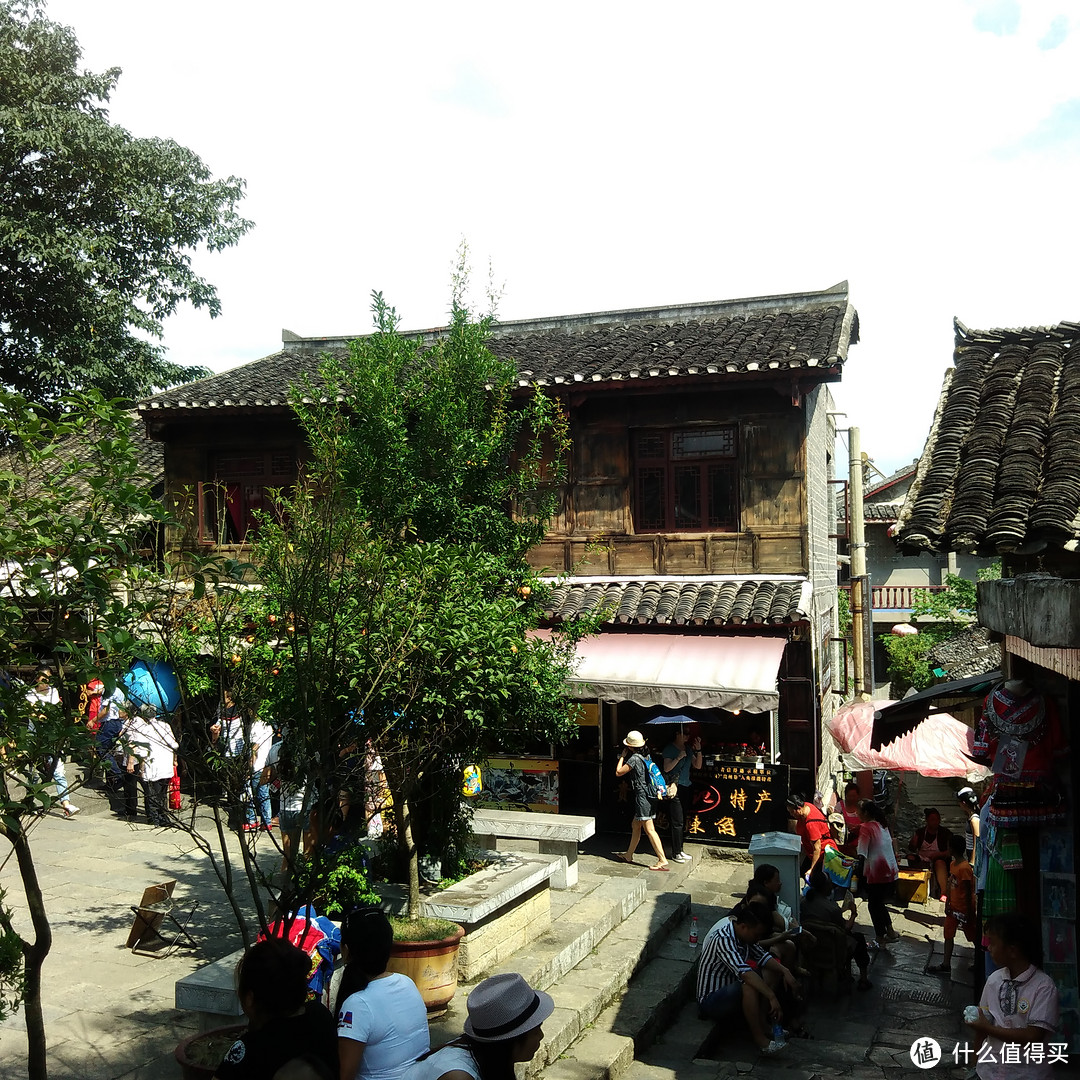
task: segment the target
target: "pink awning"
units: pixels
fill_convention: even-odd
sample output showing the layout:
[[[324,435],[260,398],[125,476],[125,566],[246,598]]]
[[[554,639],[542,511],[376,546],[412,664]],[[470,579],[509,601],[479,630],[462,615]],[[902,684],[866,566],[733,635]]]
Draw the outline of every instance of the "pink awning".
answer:
[[[990,775],[989,771],[972,760],[974,749],[974,734],[971,728],[947,713],[932,713],[914,729],[876,750],[870,746],[875,710],[893,703],[884,701],[851,702],[839,709],[828,725],[835,742],[855,768],[884,769],[916,772],[927,777],[964,777],[970,782],[978,782]]]
[[[784,637],[736,637],[665,634],[600,634],[578,642],[576,671],[569,681],[576,693],[607,699],[632,701],[644,706],[694,707],[763,712],[778,708],[777,674],[786,642]],[[537,636],[550,637],[550,631],[537,631]]]

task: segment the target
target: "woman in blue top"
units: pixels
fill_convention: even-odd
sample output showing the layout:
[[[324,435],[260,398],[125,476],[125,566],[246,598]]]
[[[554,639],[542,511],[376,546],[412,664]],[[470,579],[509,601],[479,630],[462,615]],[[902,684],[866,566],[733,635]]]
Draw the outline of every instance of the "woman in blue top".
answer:
[[[701,738],[696,736],[689,750],[686,745],[686,732],[683,726],[679,724],[671,741],[663,750],[663,771],[666,780],[677,785],[677,796],[667,802],[672,838],[672,861],[683,863],[693,860],[683,849],[686,812],[690,807],[691,789],[690,768],[702,768]]]

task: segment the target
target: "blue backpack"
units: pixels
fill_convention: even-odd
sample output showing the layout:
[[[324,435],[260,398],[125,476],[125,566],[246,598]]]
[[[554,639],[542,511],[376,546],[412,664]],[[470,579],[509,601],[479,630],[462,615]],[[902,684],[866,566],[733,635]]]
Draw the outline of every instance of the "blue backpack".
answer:
[[[651,793],[651,797],[658,799],[664,799],[668,797],[669,791],[669,786],[659,766],[649,757],[643,757],[647,765],[648,775],[652,789]]]

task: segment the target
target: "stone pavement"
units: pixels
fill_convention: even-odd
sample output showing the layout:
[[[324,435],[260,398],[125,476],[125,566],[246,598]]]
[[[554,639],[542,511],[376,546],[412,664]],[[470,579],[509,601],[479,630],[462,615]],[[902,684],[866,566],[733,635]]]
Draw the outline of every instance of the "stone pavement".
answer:
[[[206,855],[182,831],[128,823],[112,815],[102,792],[84,788],[72,794],[82,813],[68,820],[58,810],[43,817],[34,827],[31,844],[53,934],[52,949],[44,964],[42,997],[51,1078],[89,1080],[153,1080],[180,1074],[171,1053],[180,1040],[195,1031],[194,1020],[174,1008],[174,982],[206,962],[237,950],[243,943]],[[182,947],[162,956],[134,955],[124,946],[134,918],[129,907],[138,903],[146,886],[175,879],[177,902],[201,902],[189,926],[202,947],[197,951]],[[21,1011],[0,1026],[0,1080],[24,1080],[26,1073],[25,1027]],[[29,932],[21,883],[14,856],[0,866],[0,881],[18,929]],[[262,836],[257,849],[271,867],[278,862],[271,838]],[[242,881],[236,891],[241,903],[251,904]],[[79,770],[69,764],[69,778]],[[234,851],[234,868],[242,864]]]
[[[629,1080],[664,1080],[677,1074],[680,1080],[711,1080],[739,1076],[764,1080],[811,1080],[815,1077],[849,1077],[853,1080],[886,1080],[891,1077],[927,1075],[910,1061],[911,1044],[922,1035],[935,1038],[946,1056],[934,1075],[966,1076],[966,1068],[951,1069],[953,1045],[962,1040],[960,1012],[972,999],[971,949],[957,946],[954,954],[952,979],[923,973],[934,942],[934,962],[940,962],[944,905],[934,900],[926,905],[892,909],[893,925],[903,940],[874,955],[870,973],[873,989],[863,994],[855,991],[832,998],[810,995],[805,1022],[812,1039],[790,1039],[785,1050],[768,1058],[759,1055],[742,1024],[716,1025],[698,1018],[695,1002],[688,1002],[673,1025],[629,1070]],[[751,871],[750,864],[705,856],[691,878],[693,904],[729,908],[740,896]],[[864,906],[861,902],[856,928],[873,937]]]
[[[43,971],[43,995],[51,1077],[55,1080],[152,1080],[179,1075],[171,1053],[179,1041],[196,1030],[193,1018],[174,1009],[174,982],[200,966],[240,948],[239,935],[206,855],[182,832],[128,824],[111,815],[101,792],[83,789],[75,799],[84,809],[74,820],[48,814],[35,828],[33,845],[55,940]],[[757,1058],[749,1041],[731,1033],[720,1039],[687,1003],[672,1027],[661,1026],[658,1040],[647,1049],[642,1038],[632,1070],[647,1070],[650,1080],[678,1071],[681,1080],[736,1075],[891,1077],[916,1073],[907,1056],[914,1034],[936,1034],[942,1045],[959,1029],[959,1009],[971,999],[964,949],[954,961],[954,983],[921,973],[929,950],[926,933],[940,942],[941,904],[934,903],[893,918],[905,941],[874,961],[874,992],[811,1005],[808,1023],[816,1039],[791,1042],[782,1060]],[[745,853],[693,849],[695,861],[661,875],[644,869],[655,860],[641,847],[636,868],[612,861],[610,854],[626,837],[598,836],[587,843],[579,865],[586,876],[641,877],[650,895],[691,893],[691,906],[702,913],[701,938],[718,910],[730,909],[752,871]],[[176,878],[178,901],[201,901],[190,926],[201,946],[198,952],[182,948],[162,957],[134,955],[124,946],[135,905],[146,886]],[[0,1080],[24,1080],[25,1038],[21,1012],[0,1026]],[[650,967],[694,957],[686,942],[685,920],[673,932],[662,956],[636,979],[647,986]],[[0,871],[17,925],[25,925],[24,903],[13,858]],[[572,922],[578,894],[570,890],[552,893],[553,918]],[[261,837],[258,850],[271,868],[278,858],[270,838]],[[589,962],[604,966],[603,948]]]

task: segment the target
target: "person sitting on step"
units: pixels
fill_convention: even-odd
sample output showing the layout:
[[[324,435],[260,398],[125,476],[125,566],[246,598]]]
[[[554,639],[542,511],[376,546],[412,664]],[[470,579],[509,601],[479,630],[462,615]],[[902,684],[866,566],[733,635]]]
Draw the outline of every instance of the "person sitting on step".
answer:
[[[950,831],[941,825],[941,814],[935,807],[928,807],[924,812],[925,826],[916,830],[909,842],[907,855],[909,866],[920,869],[931,869],[933,877],[931,896],[936,895],[944,902],[947,896],[948,870],[950,859]],[[936,891],[932,890],[936,882]]]
[[[762,1054],[775,1054],[786,1046],[782,1039],[770,1039],[769,1028],[783,1022],[784,1012],[778,993],[783,986],[794,1001],[800,996],[795,975],[758,944],[769,931],[772,924],[771,912],[761,903],[740,904],[731,914],[720,919],[710,929],[703,940],[697,980],[697,997],[701,1018],[719,1021],[741,1014],[746,1021],[752,1038]]]

